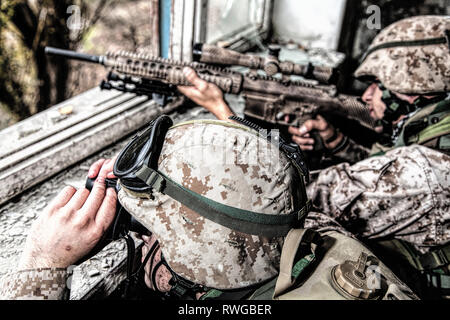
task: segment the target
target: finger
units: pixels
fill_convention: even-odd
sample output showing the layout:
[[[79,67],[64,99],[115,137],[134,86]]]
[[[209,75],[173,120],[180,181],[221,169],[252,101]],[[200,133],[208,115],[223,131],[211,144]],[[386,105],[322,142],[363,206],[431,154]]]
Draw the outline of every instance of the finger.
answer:
[[[113,171],[115,162],[116,162],[117,156],[116,154],[116,156],[110,159],[109,162],[108,162],[103,165],[107,168],[106,169],[108,172],[109,173]]]
[[[145,244],[151,245],[152,241],[152,236],[145,235],[141,235],[142,240],[145,242],[147,243]]]
[[[98,174],[101,168],[106,160],[102,158],[93,163],[90,168],[88,173],[88,177],[91,178],[95,178]]]
[[[192,88],[188,86],[177,86],[177,88],[182,94],[187,96],[188,94],[189,96],[190,91]]]
[[[324,119],[326,118],[323,118],[319,113],[316,117],[316,120],[323,123],[327,123],[328,122]]]
[[[106,166],[107,166],[108,173],[107,174],[107,178],[117,178],[114,174],[114,166],[117,159],[117,155],[115,156],[114,156]]]
[[[72,197],[75,194],[76,190],[73,186],[65,186],[59,193],[51,202],[47,207],[50,213],[57,209],[62,207],[66,205]]]
[[[90,193],[88,189],[84,188],[79,188],[67,204],[67,208],[68,207],[75,210],[79,210],[83,205],[88,197]]]
[[[323,118],[319,116],[318,117],[320,118],[316,119],[310,119],[304,122],[302,126],[299,129],[299,135],[303,135],[313,130],[317,130],[322,131],[327,129],[329,125],[327,121]]]
[[[190,99],[194,101],[197,99],[198,99],[201,94],[197,89],[198,88],[193,87],[181,86],[177,86],[178,90],[184,95]]]
[[[313,145],[315,144],[315,140],[311,138],[305,138],[297,136],[293,136],[292,138],[297,144],[302,145]]]
[[[309,151],[314,149],[314,145],[302,144],[300,140],[301,138],[294,136],[292,137],[294,138],[292,138],[294,142],[298,145],[299,145],[299,146],[301,150],[305,150]]]
[[[288,128],[288,132],[293,135],[300,136],[305,136],[307,133],[306,134],[302,134],[299,129],[299,128],[291,126]]]
[[[149,250],[149,248],[145,245],[143,245],[142,248],[141,263],[143,263],[145,259],[145,257],[146,257]]]
[[[316,123],[315,120],[311,119],[306,121],[305,121],[302,126],[301,125],[299,129],[298,127],[298,134],[296,135],[303,135],[317,128],[315,127]]]
[[[311,137],[309,133],[301,133],[305,131],[301,130],[303,131],[300,131],[301,128],[297,128],[297,127],[292,126],[288,128],[288,132],[292,134],[293,135],[299,136],[305,138]]]
[[[112,179],[113,178],[117,178],[114,174],[113,172],[109,172],[106,177]]]
[[[197,90],[192,88],[194,87],[186,86],[177,86],[177,88],[181,93],[185,95],[189,95],[192,90]]]
[[[187,80],[192,84],[201,92],[202,92],[206,91],[208,84],[207,82],[198,77],[198,76],[194,70],[190,68],[186,67],[183,70],[183,72]]]
[[[320,115],[317,115],[316,119],[311,120],[314,122],[314,126],[317,130],[321,131],[326,130],[329,126],[328,122]]]
[[[82,209],[88,217],[95,217],[96,213],[100,207],[105,196],[106,185],[105,182],[107,171],[105,165],[100,171],[95,181],[91,192],[87,200],[83,205]]]
[[[96,225],[101,231],[106,231],[114,219],[116,211],[117,199],[117,195],[114,189],[108,188],[106,191],[106,195],[100,207],[95,218]]]

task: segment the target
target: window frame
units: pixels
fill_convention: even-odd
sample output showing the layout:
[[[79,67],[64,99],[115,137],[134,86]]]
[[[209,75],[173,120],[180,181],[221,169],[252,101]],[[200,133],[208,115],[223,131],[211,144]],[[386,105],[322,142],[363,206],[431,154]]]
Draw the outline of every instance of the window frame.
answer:
[[[171,37],[169,55],[171,59],[186,61],[192,61],[192,47],[194,42],[205,42],[207,32],[206,19],[208,0],[173,0],[172,5]],[[243,29],[237,31],[223,36],[215,40],[213,44],[239,51],[244,51],[255,45],[259,39],[265,40],[269,35],[273,5],[273,0],[250,0],[253,1],[262,1],[263,5],[258,13],[260,20],[257,24],[250,24]]]

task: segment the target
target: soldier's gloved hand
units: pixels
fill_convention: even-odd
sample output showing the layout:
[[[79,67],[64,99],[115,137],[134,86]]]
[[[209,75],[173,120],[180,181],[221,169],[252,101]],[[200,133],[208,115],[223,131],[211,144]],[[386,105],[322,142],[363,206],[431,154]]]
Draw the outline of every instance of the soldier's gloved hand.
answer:
[[[108,171],[109,160],[105,160],[91,192],[84,188],[76,189],[70,186],[64,188],[44,210],[34,223],[28,236],[19,264],[19,270],[41,268],[66,268],[78,261],[92,250],[112,222],[115,214],[117,194],[113,188],[106,188],[105,181]]]
[[[324,144],[327,149],[332,150],[337,147],[344,137],[342,133],[337,131],[334,127],[325,120],[322,116],[318,115],[315,119],[311,119],[304,122],[299,128],[291,126],[288,130],[291,135],[292,133],[292,139],[301,149],[306,151],[310,151],[314,150],[315,140],[311,136],[311,131],[317,130],[319,134],[322,139]]]
[[[215,84],[205,81],[198,77],[195,71],[192,68],[184,67],[183,72],[186,78],[193,86],[178,86],[178,90],[187,97],[213,114],[220,120],[227,120],[233,113],[227,104],[224,99],[223,92]]]

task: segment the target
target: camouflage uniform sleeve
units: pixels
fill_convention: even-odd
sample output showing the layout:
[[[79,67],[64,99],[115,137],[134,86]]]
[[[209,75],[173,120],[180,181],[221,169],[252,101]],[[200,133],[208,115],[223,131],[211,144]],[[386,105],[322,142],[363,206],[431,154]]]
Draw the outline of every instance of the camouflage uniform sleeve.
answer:
[[[6,300],[63,300],[68,298],[69,290],[67,289],[66,282],[70,275],[65,268],[39,268],[36,269],[13,271],[5,275],[0,281],[0,298]]]
[[[357,143],[353,140],[345,136],[341,144],[334,149],[329,156],[331,159],[337,163],[344,162],[355,163],[365,159],[369,156],[370,150],[361,145]]]
[[[448,200],[450,193],[450,174],[448,170],[450,162],[450,157],[437,151],[422,146],[415,145],[394,149],[381,156],[371,157],[355,164],[343,163],[319,171],[312,176],[313,182],[307,186],[308,196],[312,202],[314,210],[321,212],[335,221],[349,231],[360,237],[371,239],[391,237],[407,241],[415,246],[420,252],[426,252],[430,247],[446,244],[450,239],[450,206]]]
[[[337,232],[348,237],[356,239],[354,235],[348,231],[338,222],[333,218],[325,214],[316,211],[312,211],[308,213],[306,218],[304,227],[307,229],[311,229],[316,231],[322,234],[333,231]]]

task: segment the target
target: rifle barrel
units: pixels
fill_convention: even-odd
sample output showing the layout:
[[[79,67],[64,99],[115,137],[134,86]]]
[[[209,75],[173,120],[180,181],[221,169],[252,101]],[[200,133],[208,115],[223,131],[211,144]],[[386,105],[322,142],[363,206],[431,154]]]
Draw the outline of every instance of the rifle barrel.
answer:
[[[49,55],[61,56],[63,57],[81,61],[100,64],[104,64],[104,60],[105,60],[104,56],[98,56],[89,54],[74,52],[76,51],[62,49],[51,47],[45,47],[45,53]]]

